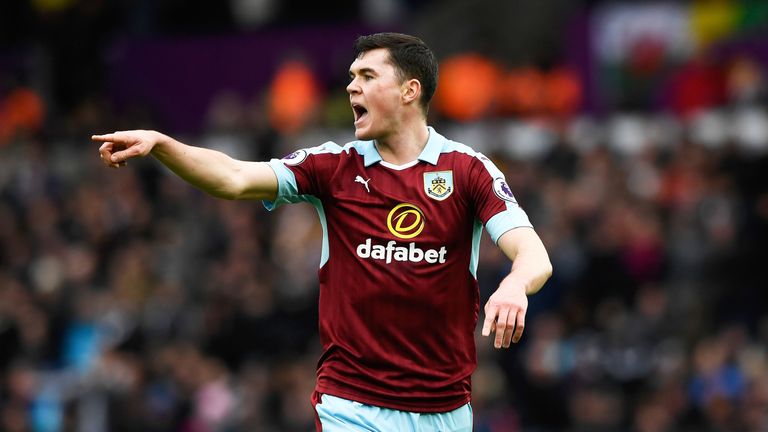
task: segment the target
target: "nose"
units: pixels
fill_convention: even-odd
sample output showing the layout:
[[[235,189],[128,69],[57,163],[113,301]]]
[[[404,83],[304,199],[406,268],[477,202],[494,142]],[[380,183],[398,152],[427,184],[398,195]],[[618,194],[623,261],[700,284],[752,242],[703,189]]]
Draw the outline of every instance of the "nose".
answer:
[[[346,90],[350,95],[360,93],[360,88],[357,84],[357,81],[358,80],[354,79],[347,85]]]

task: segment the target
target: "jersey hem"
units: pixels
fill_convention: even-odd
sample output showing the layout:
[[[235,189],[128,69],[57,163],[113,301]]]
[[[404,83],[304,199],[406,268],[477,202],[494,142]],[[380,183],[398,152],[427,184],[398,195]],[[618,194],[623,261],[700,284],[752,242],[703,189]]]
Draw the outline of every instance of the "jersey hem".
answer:
[[[373,397],[369,395],[364,395],[356,392],[345,390],[335,386],[322,385],[318,384],[316,387],[316,392],[342,398],[369,405],[390,409],[419,413],[442,413],[452,411],[471,402],[471,395],[467,395],[458,400],[443,404],[439,403],[404,403],[387,399]]]

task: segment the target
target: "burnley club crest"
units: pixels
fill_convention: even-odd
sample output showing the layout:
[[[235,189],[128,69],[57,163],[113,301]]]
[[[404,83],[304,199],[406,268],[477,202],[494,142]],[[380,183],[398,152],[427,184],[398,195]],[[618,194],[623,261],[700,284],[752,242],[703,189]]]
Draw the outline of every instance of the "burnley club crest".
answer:
[[[431,198],[440,201],[444,200],[450,196],[454,190],[453,183],[452,171],[440,171],[436,172],[424,172],[424,189],[426,194]]]

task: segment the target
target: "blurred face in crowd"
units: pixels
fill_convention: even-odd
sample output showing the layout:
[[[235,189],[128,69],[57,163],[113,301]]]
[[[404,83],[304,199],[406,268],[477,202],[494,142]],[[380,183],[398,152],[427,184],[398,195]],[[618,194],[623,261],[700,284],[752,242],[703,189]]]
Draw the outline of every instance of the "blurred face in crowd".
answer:
[[[365,140],[380,139],[385,138],[401,124],[400,120],[405,113],[401,108],[404,102],[403,93],[405,84],[397,70],[390,61],[388,49],[378,48],[363,53],[350,65],[350,75],[351,81],[347,87],[354,116],[355,135],[358,139]]]

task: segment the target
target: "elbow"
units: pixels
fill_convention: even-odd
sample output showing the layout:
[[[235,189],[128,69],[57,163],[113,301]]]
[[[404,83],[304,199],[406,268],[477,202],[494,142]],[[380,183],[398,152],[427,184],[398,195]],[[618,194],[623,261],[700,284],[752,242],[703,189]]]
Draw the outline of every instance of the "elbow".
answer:
[[[545,281],[549,279],[552,276],[553,272],[553,267],[551,261],[548,259],[546,259],[545,262],[543,269],[543,277]]]
[[[226,194],[222,194],[214,195],[214,196],[221,199],[232,201],[240,199],[239,196],[233,194],[225,193]]]
[[[233,186],[224,186],[222,187],[214,188],[206,190],[207,193],[213,197],[228,200],[235,200],[242,199],[243,194],[244,193],[237,188]]]
[[[552,263],[547,260],[547,264],[544,268],[544,282],[548,281],[552,276],[552,271],[554,270],[552,267]]]
[[[535,288],[528,293],[532,294],[538,292],[546,283],[553,274],[553,267],[550,261],[547,256],[542,262],[539,271],[539,276],[536,280]]]
[[[216,192],[209,192],[209,195],[215,198],[221,199],[228,200],[232,201],[237,199],[236,197],[229,194],[227,194]]]
[[[239,171],[236,171],[220,182],[220,187],[215,190],[211,194],[219,198],[230,200],[243,200],[251,198],[248,194],[248,190],[246,182]]]

